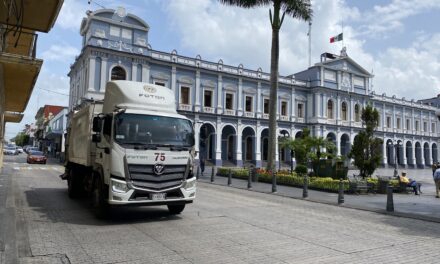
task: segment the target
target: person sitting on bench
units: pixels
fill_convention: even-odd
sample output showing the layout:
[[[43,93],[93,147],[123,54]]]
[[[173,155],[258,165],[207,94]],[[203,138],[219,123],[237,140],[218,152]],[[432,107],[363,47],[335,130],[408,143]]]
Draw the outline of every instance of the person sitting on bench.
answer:
[[[415,195],[419,195],[419,193],[422,193],[420,187],[421,187],[421,183],[417,183],[415,180],[407,178],[406,176],[406,172],[404,171],[403,171],[401,176],[399,176],[399,182],[406,184],[408,186],[413,188]]]

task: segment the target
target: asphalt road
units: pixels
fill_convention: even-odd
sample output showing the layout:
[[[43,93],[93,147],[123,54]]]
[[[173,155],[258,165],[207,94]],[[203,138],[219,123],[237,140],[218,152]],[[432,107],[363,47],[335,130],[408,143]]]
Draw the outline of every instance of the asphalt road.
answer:
[[[26,165],[24,156],[5,158],[5,167],[0,175],[0,263],[7,263],[408,263],[438,263],[440,258],[440,224],[327,205],[203,183],[199,184],[196,202],[188,206],[180,216],[170,216],[166,207],[133,207],[114,210],[111,220],[97,220],[89,208],[87,200],[72,200],[68,198],[66,184],[57,177],[64,169],[58,165]]]

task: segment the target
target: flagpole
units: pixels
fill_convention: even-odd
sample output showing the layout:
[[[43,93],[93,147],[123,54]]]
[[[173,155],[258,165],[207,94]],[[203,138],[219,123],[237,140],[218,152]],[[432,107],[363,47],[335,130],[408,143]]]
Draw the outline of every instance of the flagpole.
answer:
[[[309,25],[308,38],[308,53],[309,59],[308,57],[309,61],[308,61],[309,63],[309,69],[311,66],[311,33],[312,23],[313,22],[309,21]]]

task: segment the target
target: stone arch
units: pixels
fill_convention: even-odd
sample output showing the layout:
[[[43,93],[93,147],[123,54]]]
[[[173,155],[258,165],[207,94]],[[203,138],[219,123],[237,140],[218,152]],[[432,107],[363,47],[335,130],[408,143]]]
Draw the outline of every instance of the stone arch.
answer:
[[[432,143],[431,149],[432,153],[431,158],[432,156],[432,161],[433,163],[437,163],[438,161],[438,152],[437,145],[436,143]]]
[[[222,160],[226,161],[233,162],[237,160],[236,153],[237,140],[237,136],[235,127],[229,124],[226,124],[222,127],[221,132],[221,142]]]
[[[303,132],[301,129],[299,132],[298,130],[295,134],[295,139],[301,138],[303,136]]]
[[[429,144],[428,142],[425,142],[423,146],[423,155],[424,157],[425,165],[431,165],[431,156]]]
[[[422,147],[420,143],[420,142],[416,141],[418,142],[415,142],[415,152],[416,164],[417,166],[421,166],[423,165],[422,158],[423,160],[422,151]]]
[[[261,131],[261,157],[262,161],[267,161],[268,155],[268,148],[269,134],[269,130],[270,129],[266,128]]]
[[[256,150],[256,135],[255,130],[252,126],[247,126],[243,128],[242,133],[242,160],[246,162],[255,162],[256,158],[255,154]]]
[[[389,139],[385,141],[386,147],[386,152],[387,164],[389,165],[393,165],[395,164],[394,147],[392,139]]]
[[[414,161],[412,157],[413,157],[413,152],[414,150],[412,146],[413,146],[412,142],[411,141],[407,141],[405,145],[406,155],[407,164],[410,165],[414,165]]]
[[[350,142],[350,138],[348,134],[344,133],[341,136],[340,144],[341,156],[347,156],[350,150],[351,146]]]
[[[216,143],[216,133],[215,126],[210,122],[204,122],[204,124],[200,127],[199,134],[200,141],[199,144],[199,153],[200,157],[205,159],[206,160],[214,161],[215,159]]]
[[[121,65],[117,65],[113,67],[110,72],[110,79],[111,81],[118,80],[127,80],[127,72],[125,68]]]

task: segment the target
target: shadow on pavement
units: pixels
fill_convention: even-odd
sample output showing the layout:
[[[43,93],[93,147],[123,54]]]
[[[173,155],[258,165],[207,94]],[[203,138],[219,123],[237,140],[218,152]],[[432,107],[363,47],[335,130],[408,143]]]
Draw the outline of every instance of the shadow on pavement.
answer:
[[[83,225],[112,225],[155,222],[162,221],[168,221],[182,219],[177,215],[170,215],[166,206],[153,206],[155,207],[144,206],[112,207],[108,216],[104,219],[100,219],[96,218],[93,210],[90,206],[88,198],[70,199],[67,193],[67,189],[53,188],[33,188],[35,189],[25,191],[25,197],[30,210],[34,213],[29,214],[29,220],[40,221],[60,222]]]

